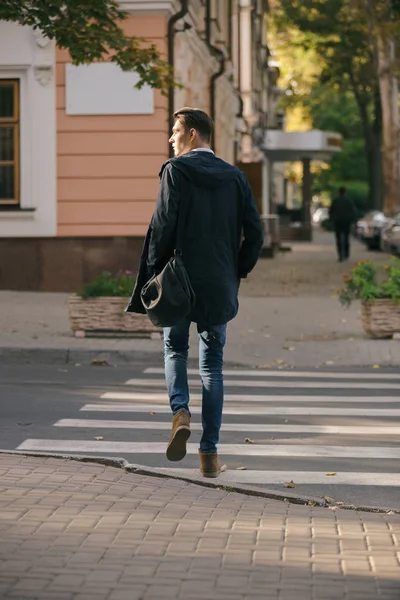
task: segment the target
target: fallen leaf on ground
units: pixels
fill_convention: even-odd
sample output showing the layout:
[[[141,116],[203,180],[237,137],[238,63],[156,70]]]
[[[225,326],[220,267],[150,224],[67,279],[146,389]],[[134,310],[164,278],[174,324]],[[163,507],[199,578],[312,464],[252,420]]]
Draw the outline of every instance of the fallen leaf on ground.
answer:
[[[332,504],[334,501],[334,499],[328,496],[322,496],[322,500],[323,498],[328,504]]]
[[[98,441],[105,439],[104,438],[103,436],[102,436],[97,436],[93,438]]]
[[[247,467],[245,466],[240,466],[242,467],[237,467],[236,470],[247,470]]]
[[[337,475],[337,472],[329,472],[324,474],[327,476],[333,476]]]
[[[109,366],[109,362],[105,359],[93,359],[90,364],[94,366]]]
[[[219,472],[223,472],[227,470],[227,465],[225,464],[221,466],[219,470],[221,471]]]
[[[245,438],[244,442],[248,444],[252,444],[255,442],[249,438]]]
[[[288,488],[295,488],[295,484],[293,480],[292,480],[288,482],[286,482],[285,481],[284,486]]]

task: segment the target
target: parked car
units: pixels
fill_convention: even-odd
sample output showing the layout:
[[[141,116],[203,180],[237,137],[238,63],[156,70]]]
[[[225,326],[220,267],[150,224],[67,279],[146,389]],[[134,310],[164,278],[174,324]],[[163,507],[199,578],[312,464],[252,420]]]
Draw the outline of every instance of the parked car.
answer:
[[[381,247],[382,251],[394,254],[400,255],[400,211],[392,218],[388,218],[386,226],[382,229],[381,236]]]
[[[329,210],[326,208],[321,207],[316,209],[312,216],[312,220],[314,225],[321,225],[322,221],[323,221],[329,218]]]
[[[374,210],[375,211],[370,211],[361,219],[356,223],[355,234],[362,242],[366,244],[367,248],[371,250],[381,248],[381,233],[383,228],[388,222],[388,220],[382,212]]]

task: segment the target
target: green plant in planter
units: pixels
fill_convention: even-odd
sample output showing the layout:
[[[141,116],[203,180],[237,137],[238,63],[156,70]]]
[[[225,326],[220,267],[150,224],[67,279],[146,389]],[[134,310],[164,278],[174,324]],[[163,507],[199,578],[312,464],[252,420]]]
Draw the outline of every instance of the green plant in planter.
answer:
[[[343,275],[344,287],[338,291],[340,301],[343,305],[348,306],[355,300],[368,301],[372,302],[378,299],[390,299],[396,302],[400,303],[400,260],[394,257],[385,265],[376,265],[369,260],[361,261],[353,268],[350,275]]]
[[[105,271],[100,274],[95,280],[84,285],[78,293],[79,296],[84,299],[107,296],[118,297],[129,297],[132,293],[133,288],[135,281],[135,277],[130,270],[119,271],[114,277],[110,272]]]

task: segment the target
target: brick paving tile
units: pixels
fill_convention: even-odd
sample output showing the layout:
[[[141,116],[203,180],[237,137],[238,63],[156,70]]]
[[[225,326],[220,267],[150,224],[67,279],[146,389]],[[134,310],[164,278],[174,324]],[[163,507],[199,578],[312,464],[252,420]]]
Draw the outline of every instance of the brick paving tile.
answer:
[[[180,481],[140,476],[115,468],[60,459],[0,455],[0,599],[8,600],[229,600],[400,600],[400,517],[396,515],[327,510],[211,489]]]

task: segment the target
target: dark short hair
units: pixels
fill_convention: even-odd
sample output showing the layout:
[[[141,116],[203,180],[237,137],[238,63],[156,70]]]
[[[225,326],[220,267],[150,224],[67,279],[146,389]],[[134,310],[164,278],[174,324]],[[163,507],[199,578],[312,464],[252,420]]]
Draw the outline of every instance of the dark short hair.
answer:
[[[347,191],[347,189],[346,188],[342,186],[342,187],[339,188],[339,191],[340,195],[345,195]]]
[[[197,131],[200,137],[208,143],[210,142],[214,125],[212,120],[207,113],[200,109],[187,107],[184,107],[174,112],[174,118],[182,123],[186,131],[193,129]]]

